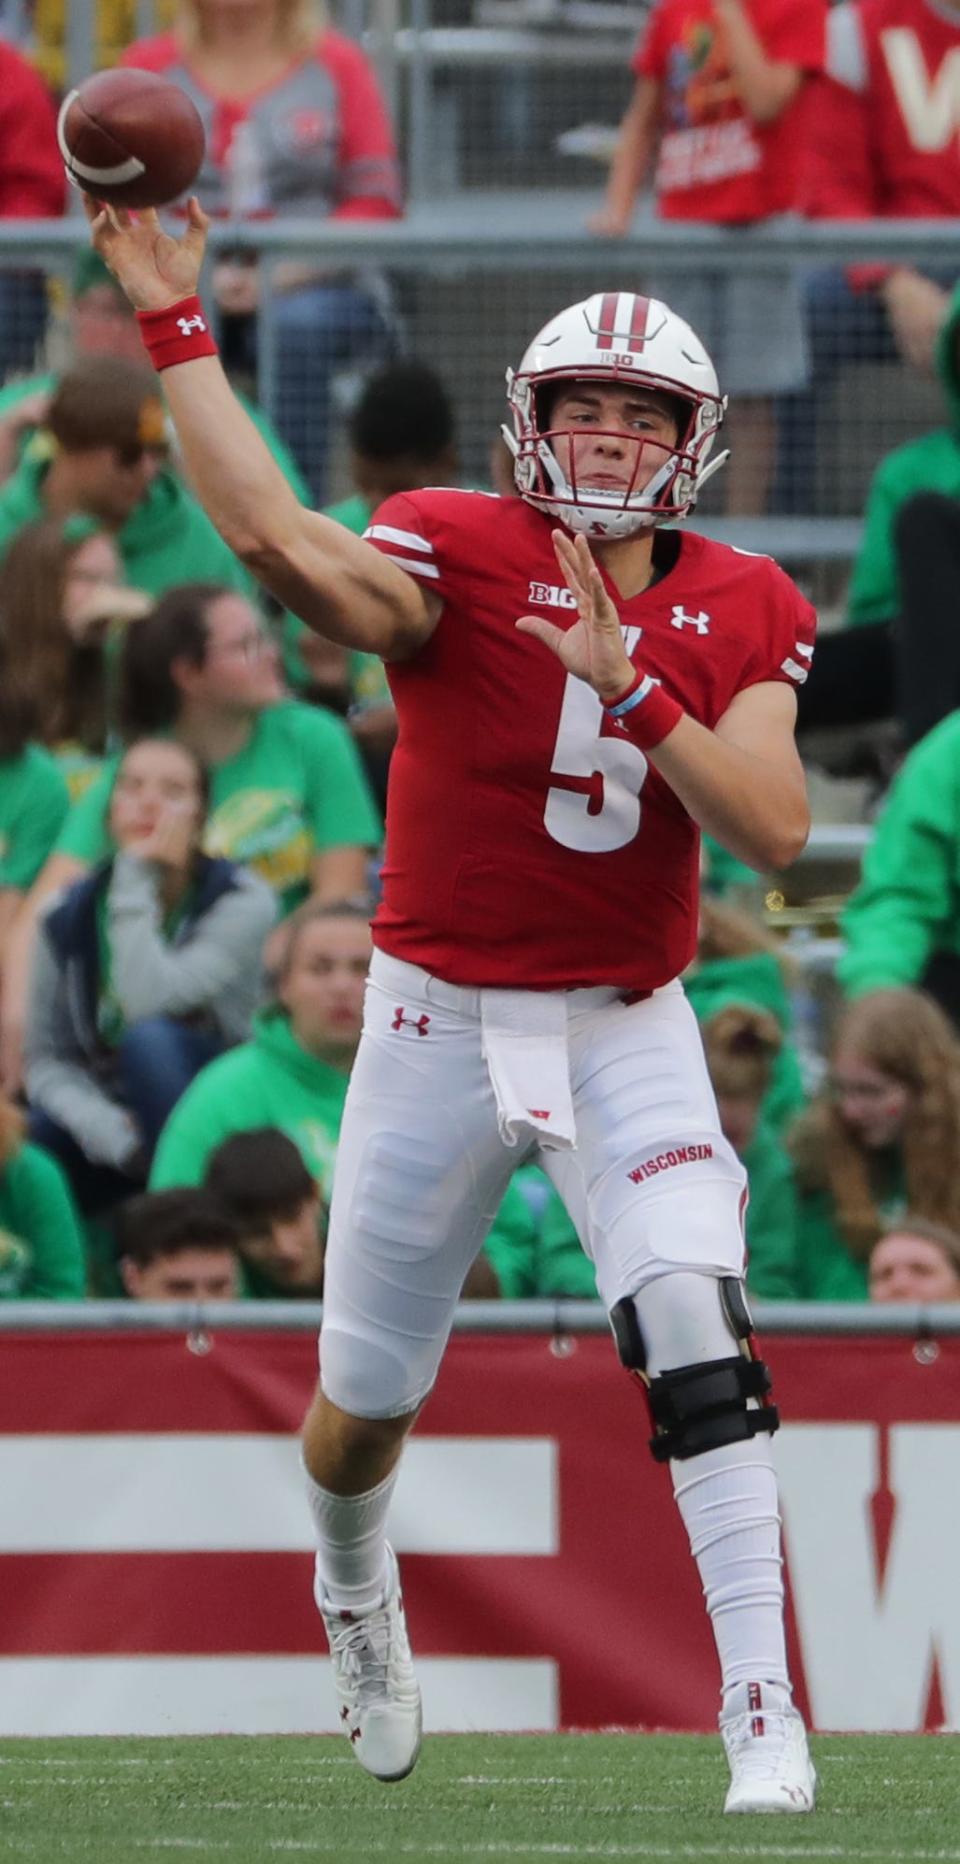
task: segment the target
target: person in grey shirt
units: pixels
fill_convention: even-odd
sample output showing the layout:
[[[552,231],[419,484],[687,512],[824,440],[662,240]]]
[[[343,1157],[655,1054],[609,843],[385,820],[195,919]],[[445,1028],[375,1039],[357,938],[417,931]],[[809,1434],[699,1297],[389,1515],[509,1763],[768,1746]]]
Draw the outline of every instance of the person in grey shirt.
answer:
[[[25,1048],[31,1134],[65,1165],[81,1207],[88,1215],[117,1201],[143,1182],[159,1132],[171,1108],[196,1073],[227,1046],[245,1038],[261,995],[261,948],[277,914],[273,892],[259,876],[228,861],[211,859],[200,852],[209,790],[206,771],[191,751],[170,739],[139,739],[120,762],[110,804],[110,829],[117,853],[50,901],[41,922],[29,993]]]

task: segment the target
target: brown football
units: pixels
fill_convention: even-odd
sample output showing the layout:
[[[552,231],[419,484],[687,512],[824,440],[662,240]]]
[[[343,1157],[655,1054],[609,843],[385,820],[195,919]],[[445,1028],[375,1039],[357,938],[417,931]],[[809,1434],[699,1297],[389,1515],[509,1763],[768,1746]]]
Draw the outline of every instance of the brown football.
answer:
[[[60,110],[57,129],[60,150],[69,179],[97,200],[132,208],[157,207],[176,200],[193,184],[202,163],[205,146],[204,128],[195,105],[179,87],[154,73],[133,68],[118,68],[93,75],[67,94]]]

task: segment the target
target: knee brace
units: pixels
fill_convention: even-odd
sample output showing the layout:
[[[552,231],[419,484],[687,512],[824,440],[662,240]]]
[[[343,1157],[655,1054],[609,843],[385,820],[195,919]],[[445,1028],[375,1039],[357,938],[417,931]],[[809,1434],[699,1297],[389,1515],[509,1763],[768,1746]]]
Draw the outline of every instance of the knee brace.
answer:
[[[739,1349],[737,1354],[667,1370],[653,1377],[648,1376],[646,1350],[634,1299],[626,1296],[613,1307],[610,1318],[621,1363],[643,1384],[653,1427],[650,1449],[657,1462],[688,1459],[713,1449],[775,1431],[779,1426],[779,1413],[770,1400],[771,1382],[766,1364],[759,1358],[752,1322],[741,1282],[732,1276],[717,1280],[718,1295],[723,1315]]]

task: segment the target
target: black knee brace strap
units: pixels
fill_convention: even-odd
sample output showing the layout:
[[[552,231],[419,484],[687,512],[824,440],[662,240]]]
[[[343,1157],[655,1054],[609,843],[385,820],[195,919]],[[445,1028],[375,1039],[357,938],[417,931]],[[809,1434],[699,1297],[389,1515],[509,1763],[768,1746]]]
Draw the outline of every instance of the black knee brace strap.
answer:
[[[650,1380],[648,1398],[655,1433],[649,1446],[656,1461],[683,1460],[732,1443],[751,1439],[759,1433],[772,1433],[780,1426],[777,1408],[765,1401],[772,1388],[768,1369],[762,1361],[736,1356],[672,1369]],[[761,1400],[758,1407],[747,1408],[747,1399]]]

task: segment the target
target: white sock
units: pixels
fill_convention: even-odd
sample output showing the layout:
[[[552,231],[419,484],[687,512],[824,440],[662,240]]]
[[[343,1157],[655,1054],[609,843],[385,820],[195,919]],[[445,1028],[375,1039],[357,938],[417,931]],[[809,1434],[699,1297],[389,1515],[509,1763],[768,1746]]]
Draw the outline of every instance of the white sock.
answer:
[[[398,1473],[398,1466],[374,1490],[355,1496],[338,1496],[319,1486],[305,1469],[308,1496],[318,1540],[314,1589],[318,1606],[360,1612],[377,1608],[383,1600],[387,1575],[385,1522]]]
[[[790,1687],[785,1650],[780,1522],[776,1479],[767,1444],[756,1438],[671,1464],[676,1499],[700,1574],[720,1660],[725,1713],[735,1707],[743,1684],[768,1683],[786,1692],[783,1706],[790,1706]]]

